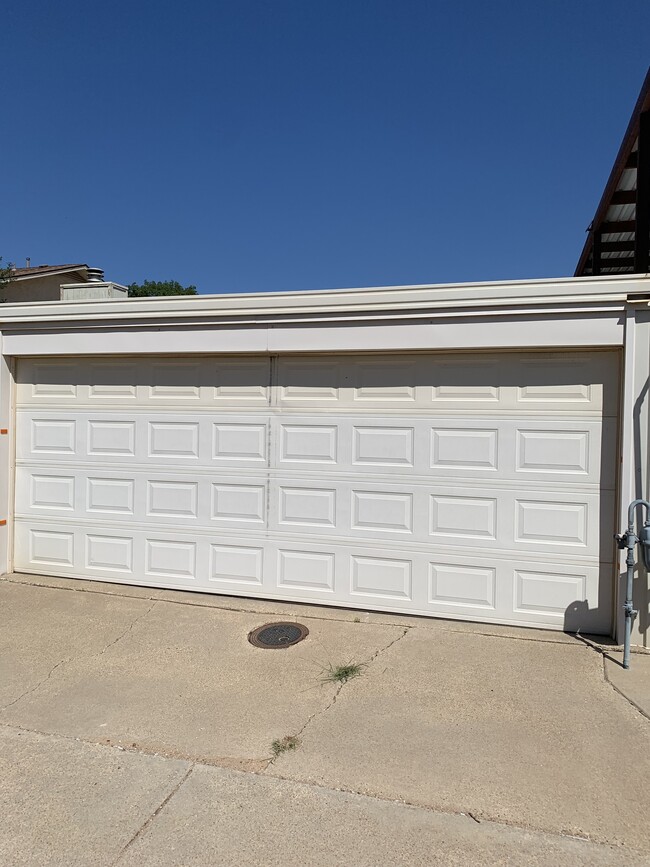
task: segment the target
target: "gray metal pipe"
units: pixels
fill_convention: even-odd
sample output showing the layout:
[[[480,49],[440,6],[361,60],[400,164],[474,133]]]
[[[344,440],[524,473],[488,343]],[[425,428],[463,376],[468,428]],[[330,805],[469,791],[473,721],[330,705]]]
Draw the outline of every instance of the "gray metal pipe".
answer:
[[[628,511],[628,525],[627,532],[621,536],[616,536],[618,547],[627,550],[626,563],[627,570],[626,591],[626,597],[623,606],[625,617],[624,647],[623,664],[624,669],[630,669],[631,636],[632,622],[637,613],[633,606],[633,588],[635,559],[634,558],[634,550],[640,539],[636,532],[635,511],[638,506],[643,506],[646,511],[646,519],[642,533],[644,548],[642,554],[644,562],[647,566],[650,553],[645,550],[650,529],[649,530],[650,503],[642,499],[636,499],[630,505]]]

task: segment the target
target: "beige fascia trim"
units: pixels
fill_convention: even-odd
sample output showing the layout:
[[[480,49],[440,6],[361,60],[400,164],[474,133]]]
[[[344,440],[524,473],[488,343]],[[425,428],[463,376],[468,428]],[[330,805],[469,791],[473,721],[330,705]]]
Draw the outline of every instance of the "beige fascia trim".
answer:
[[[231,324],[238,320],[248,323],[255,320],[268,324],[273,320],[289,322],[324,320],[341,321],[345,319],[374,321],[378,318],[417,318],[437,316],[511,315],[582,311],[590,306],[611,309],[613,305],[623,305],[637,294],[650,294],[650,278],[621,275],[615,278],[569,278],[501,283],[432,285],[278,293],[239,294],[169,298],[156,298],[40,302],[6,304],[0,307],[0,322],[5,329],[23,323],[69,323],[141,322],[206,322]]]

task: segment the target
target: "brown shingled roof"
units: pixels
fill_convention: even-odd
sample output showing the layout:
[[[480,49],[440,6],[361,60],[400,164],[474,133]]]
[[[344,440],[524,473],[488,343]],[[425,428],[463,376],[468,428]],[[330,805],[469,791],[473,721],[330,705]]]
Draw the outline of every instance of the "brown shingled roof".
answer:
[[[79,264],[47,265],[43,265],[21,268],[13,268],[11,273],[13,277],[25,276],[29,276],[46,273],[55,273],[61,271],[73,271],[89,267],[85,264],[81,263]]]

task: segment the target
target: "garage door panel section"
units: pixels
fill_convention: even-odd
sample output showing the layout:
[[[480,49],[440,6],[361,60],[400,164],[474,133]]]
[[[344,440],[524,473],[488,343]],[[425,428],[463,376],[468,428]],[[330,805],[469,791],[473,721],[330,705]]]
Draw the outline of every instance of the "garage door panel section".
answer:
[[[293,419],[289,422],[273,419],[274,440],[277,445],[276,463],[278,467],[285,466],[294,470],[302,467],[308,470],[313,469],[313,465],[345,466],[349,461],[349,457],[342,451],[341,434],[346,433],[342,429],[342,423],[332,424],[323,423],[323,419],[309,417]]]
[[[247,358],[210,357],[198,356],[192,359],[164,358],[139,358],[135,360],[102,359],[88,358],[81,362],[75,360],[29,359],[21,360],[16,378],[18,404],[42,405],[113,406],[121,401],[139,406],[170,406],[177,409],[179,404],[191,403],[193,407],[240,406],[268,406],[270,390],[270,359],[261,357]]]
[[[563,353],[530,353],[525,356],[513,353],[483,354],[477,364],[477,353],[433,354],[374,358],[344,355],[319,360],[290,357],[278,359],[274,390],[276,402],[288,411],[331,407],[377,409],[391,413],[408,411],[409,406],[420,411],[462,412],[475,410],[537,414],[541,412],[570,412],[579,405],[581,413],[591,413],[595,416],[616,417],[618,404],[618,373],[611,353]]]
[[[20,360],[17,370],[16,538],[15,569],[166,587],[346,605],[356,607],[561,628],[578,621],[595,632],[608,632],[611,615],[615,484],[617,355],[605,352],[556,354],[481,353],[285,357],[225,357]]]
[[[198,415],[175,414],[166,416],[144,412],[127,413],[123,411],[92,413],[69,410],[30,413],[20,408],[17,412],[17,424],[26,434],[17,441],[17,460],[50,461],[55,458],[68,461],[110,465],[126,462],[147,467],[156,464],[172,468],[187,463],[206,468],[213,468],[218,465],[242,468],[268,466],[268,420],[258,416],[238,414],[237,422],[229,415]]]
[[[209,475],[197,476],[179,472],[172,474],[154,471],[115,471],[106,467],[41,469],[19,464],[16,469],[16,517],[27,520],[31,513],[89,523],[134,524],[183,525],[208,532],[216,526],[244,529],[266,527],[266,505],[268,481],[265,475],[247,476],[244,481],[240,475],[219,475],[218,481]]]
[[[456,411],[497,408],[499,412],[570,412],[579,407],[581,413],[616,418],[618,403],[618,372],[612,352],[577,352],[573,353],[519,353],[483,354],[477,364],[477,353],[434,354],[375,358],[343,355],[320,358],[287,357],[278,359],[275,380],[271,385],[271,360],[263,357],[201,357],[179,362],[178,358],[98,359],[21,359],[16,377],[18,405],[42,405],[111,406],[122,400],[152,407],[167,402],[175,408],[179,394],[194,395],[198,389],[197,406],[213,407],[219,405],[281,405],[287,410],[307,408],[366,407],[376,404],[378,409],[404,411],[405,403],[421,410]]]
[[[494,489],[486,497],[469,488],[437,487],[433,493],[425,485],[409,491],[406,486],[338,484],[329,486],[321,480],[268,480],[230,476],[216,481],[184,475],[163,478],[141,472],[129,476],[104,472],[90,476],[83,470],[72,473],[18,467],[16,517],[18,522],[41,518],[55,519],[58,525],[81,523],[86,527],[100,526],[122,532],[154,524],[161,529],[176,529],[208,537],[234,532],[257,540],[260,531],[270,532],[280,539],[307,539],[325,547],[335,541],[352,545],[374,544],[413,555],[434,548],[453,558],[466,551],[473,555],[514,559],[541,556],[548,562],[612,562],[612,544],[608,535],[601,535],[601,557],[593,552],[598,543],[600,524],[611,521],[611,507],[603,520],[600,516],[598,494],[579,495],[563,493],[517,496],[513,490]]]
[[[252,536],[229,535],[227,539],[160,529],[157,533],[100,526],[87,529],[17,522],[16,556],[32,565],[30,570],[59,575],[83,575],[101,580],[231,594],[311,601],[446,617],[562,628],[573,623],[573,609],[593,633],[608,631],[610,621],[611,589],[611,567],[605,564],[588,565],[559,560],[487,557],[478,550],[429,552],[398,549],[383,550],[360,543],[328,545],[316,540],[277,539],[264,543]]]
[[[279,468],[312,471],[316,464],[320,471],[413,477],[420,476],[427,480],[465,478],[491,484],[498,480],[587,485],[604,483],[613,486],[616,434],[616,421],[571,420],[561,417],[551,422],[541,418],[533,423],[510,417],[487,416],[478,421],[475,416],[439,417],[433,423],[430,417],[404,416],[398,421],[373,413],[361,417],[343,416],[334,423],[325,423],[321,416],[305,415],[271,419],[271,436],[277,451],[271,462]]]

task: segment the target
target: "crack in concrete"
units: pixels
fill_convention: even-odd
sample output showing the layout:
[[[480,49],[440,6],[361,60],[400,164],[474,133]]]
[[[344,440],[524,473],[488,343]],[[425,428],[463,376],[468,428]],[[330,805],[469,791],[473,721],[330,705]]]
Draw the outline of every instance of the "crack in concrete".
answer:
[[[57,662],[39,682],[25,690],[21,695],[4,705],[0,707],[0,713],[21,701],[25,697],[35,692],[47,682],[58,668],[75,660],[82,657],[73,656],[75,657],[67,657]],[[107,644],[99,651],[92,654],[83,656],[84,659],[90,659],[104,654],[108,649],[116,644],[129,633],[138,622],[143,619],[149,614],[156,604],[158,600],[154,600],[151,606],[143,613],[134,618],[130,624],[114,639]]]
[[[110,867],[116,867],[130,848],[146,831],[160,813],[176,794],[188,779],[194,769],[195,765],[193,763],[187,770],[181,779],[175,785],[169,793],[129,840],[119,853],[114,861],[112,861]]]
[[[48,681],[56,670],[62,665],[72,660],[72,656],[61,660],[54,665],[49,671],[46,676],[42,678],[39,682],[26,690],[16,698],[1,707],[0,708],[0,712],[4,711],[22,700],[23,698],[39,689],[42,685]]]
[[[153,609],[159,600],[154,600],[147,610],[133,619],[133,621],[113,640],[108,643],[102,650],[94,654],[87,658],[91,658],[94,656],[101,656],[110,648],[116,644],[129,633],[133,630],[134,626],[140,621],[144,619]]]
[[[306,721],[300,729],[294,736],[300,740],[305,731],[308,727],[316,718],[325,714],[334,706],[344,686],[352,680],[357,678],[352,678],[339,683],[331,700],[323,707],[317,710],[308,717]],[[412,627],[402,627],[402,633],[392,640],[386,645],[377,649],[363,666],[368,667],[382,654],[389,650],[393,645],[402,640]],[[271,758],[262,773],[266,773],[282,755],[282,753]]]
[[[602,674],[604,682],[628,704],[642,716],[646,719],[650,721],[650,717],[646,711],[631,699],[616,685],[611,681],[607,672],[607,660],[613,661],[616,665],[620,663],[608,656],[608,652],[619,650],[622,651],[624,647],[601,645],[579,636],[584,646],[595,653],[600,656],[602,665]]]
[[[593,651],[600,656],[602,665],[602,674],[604,682],[617,694],[646,720],[650,721],[650,715],[640,706],[630,698],[615,684],[610,679],[607,670],[607,660],[613,661],[615,665],[620,663],[608,656],[609,651],[623,651],[623,646],[616,646],[600,645],[594,642],[589,641],[580,635],[580,638],[586,648]],[[645,647],[640,653],[647,653]],[[635,652],[633,647],[631,652]]]
[[[378,657],[386,652],[394,645],[402,640],[413,627],[402,627],[402,634],[398,636],[391,641],[386,645],[376,650],[369,660],[367,664],[368,666],[372,664]]]
[[[593,648],[601,654],[603,675],[605,683],[609,685],[612,689],[615,692],[619,695],[645,719],[650,721],[650,716],[637,704],[631,699],[617,686],[611,681],[607,672],[607,661],[605,652],[597,648]]]

